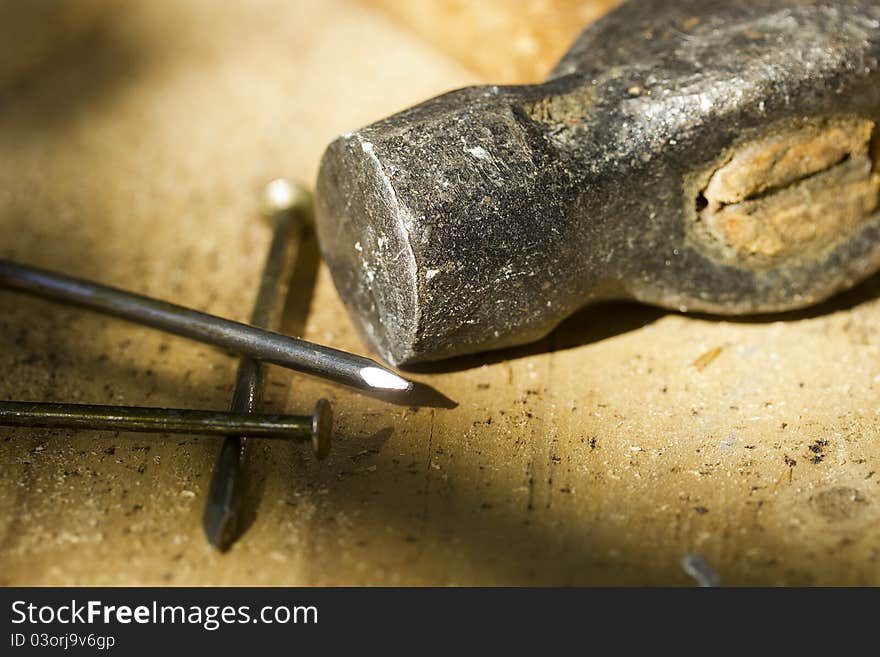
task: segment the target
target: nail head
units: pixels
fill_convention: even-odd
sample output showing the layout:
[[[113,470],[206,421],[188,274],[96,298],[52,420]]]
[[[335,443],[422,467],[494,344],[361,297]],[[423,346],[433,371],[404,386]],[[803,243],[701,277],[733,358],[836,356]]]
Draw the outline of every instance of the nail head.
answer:
[[[314,453],[317,459],[322,460],[328,456],[331,448],[332,440],[332,430],[333,420],[331,404],[327,399],[319,399],[315,406],[312,417],[312,444]]]
[[[264,190],[263,199],[263,215],[270,216],[282,212],[298,210],[311,221],[313,202],[312,193],[305,186],[286,178],[278,178],[267,184]]]

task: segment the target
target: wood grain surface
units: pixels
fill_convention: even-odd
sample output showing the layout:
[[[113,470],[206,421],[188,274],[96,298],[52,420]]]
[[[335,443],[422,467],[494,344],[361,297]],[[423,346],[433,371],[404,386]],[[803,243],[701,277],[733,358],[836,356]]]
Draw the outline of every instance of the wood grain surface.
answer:
[[[457,0],[365,0],[370,4],[386,12],[401,24],[413,30],[438,49],[463,63],[478,74],[493,82],[516,84],[542,81],[561,58],[582,29],[622,1],[619,0]]]
[[[880,283],[875,279],[826,305],[799,315],[735,322],[677,315],[635,305],[602,306],[582,312],[545,340],[528,348],[462,360],[413,375],[458,402],[456,409],[402,407],[272,367],[266,408],[301,413],[323,395],[333,401],[338,422],[335,451],[321,464],[300,446],[250,441],[247,533],[226,555],[208,548],[199,523],[219,439],[0,428],[0,585],[98,585],[693,584],[681,560],[698,553],[727,584],[880,584],[880,335]],[[0,256],[112,283],[240,320],[248,316],[269,234],[257,217],[261,184],[281,174],[313,181],[323,146],[335,136],[438,93],[482,79],[373,6],[349,2],[132,0],[83,42],[45,61],[34,74],[0,89]],[[0,398],[226,408],[237,361],[223,352],[78,310],[0,291]],[[303,242],[283,330],[331,345],[364,353],[311,240]]]

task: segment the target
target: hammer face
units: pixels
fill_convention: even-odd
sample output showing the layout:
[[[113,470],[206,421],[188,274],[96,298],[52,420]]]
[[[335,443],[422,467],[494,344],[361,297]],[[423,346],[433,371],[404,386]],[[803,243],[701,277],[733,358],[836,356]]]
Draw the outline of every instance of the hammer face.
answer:
[[[670,308],[732,314],[782,311],[815,303],[863,278],[880,266],[880,214],[876,125],[880,119],[880,7],[872,0],[831,1],[761,0],[667,2],[643,0],[626,4],[583,33],[545,84],[519,87],[476,87],[447,94],[336,140],[324,155],[318,183],[317,229],[323,252],[341,294],[366,339],[390,363],[405,364],[520,344],[540,338],[581,305],[603,299],[630,298]]]
[[[358,135],[346,135],[333,142],[324,157],[318,182],[317,192],[322,216],[332,217],[332,221],[324,221],[318,228],[324,258],[331,266],[335,284],[350,311],[361,334],[387,362],[396,363],[416,339],[420,314],[417,281],[418,269],[408,231],[414,221],[406,208],[399,205],[398,196],[375,153],[373,144]]]

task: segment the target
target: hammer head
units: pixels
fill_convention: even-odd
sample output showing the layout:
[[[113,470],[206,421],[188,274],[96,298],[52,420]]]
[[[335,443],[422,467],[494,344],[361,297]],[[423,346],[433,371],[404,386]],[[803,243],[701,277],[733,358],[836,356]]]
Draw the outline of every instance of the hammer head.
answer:
[[[521,344],[540,338],[583,304],[606,299],[633,299],[673,309],[732,314],[784,311],[815,303],[869,275],[880,266],[880,181],[875,123],[880,117],[880,8],[874,0],[641,0],[625,4],[585,31],[543,85],[465,88],[439,97],[335,140],[325,152],[318,180],[316,225],[322,250],[339,291],[364,337],[389,363],[406,364]]]

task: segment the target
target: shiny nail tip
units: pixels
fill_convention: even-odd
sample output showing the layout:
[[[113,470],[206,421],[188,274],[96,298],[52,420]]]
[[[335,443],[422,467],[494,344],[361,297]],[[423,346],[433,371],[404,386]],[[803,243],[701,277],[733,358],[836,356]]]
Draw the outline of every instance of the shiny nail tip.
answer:
[[[378,389],[406,391],[412,388],[412,383],[388,370],[378,367],[367,366],[360,369],[360,376],[369,387]]]

